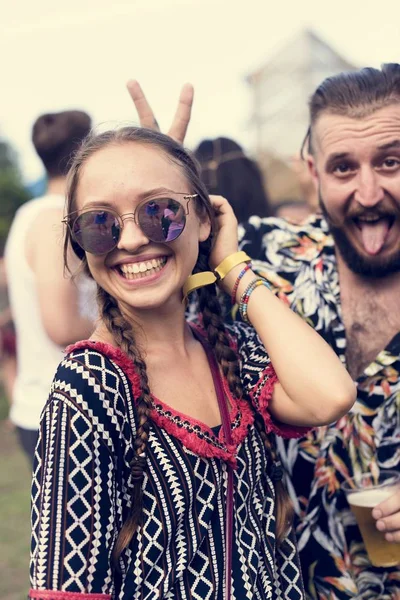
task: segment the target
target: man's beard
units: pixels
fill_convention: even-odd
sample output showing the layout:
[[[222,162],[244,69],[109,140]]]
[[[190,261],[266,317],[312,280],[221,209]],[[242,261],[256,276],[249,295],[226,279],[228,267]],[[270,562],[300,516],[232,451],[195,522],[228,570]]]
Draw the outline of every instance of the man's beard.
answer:
[[[400,248],[388,258],[381,258],[378,256],[365,256],[359,253],[352,243],[343,229],[334,225],[327,210],[320,193],[319,194],[319,201],[323,215],[327,222],[336,246],[342,258],[351,271],[361,276],[373,278],[382,278],[400,271]]]

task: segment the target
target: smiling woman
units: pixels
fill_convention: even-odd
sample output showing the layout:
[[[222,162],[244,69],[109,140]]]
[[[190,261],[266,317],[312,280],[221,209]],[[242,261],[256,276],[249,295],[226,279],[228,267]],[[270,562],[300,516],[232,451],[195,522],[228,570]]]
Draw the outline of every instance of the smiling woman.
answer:
[[[136,597],[187,599],[197,596],[216,600],[274,596],[303,600],[304,593],[282,474],[270,433],[295,438],[312,426],[332,421],[348,410],[354,399],[355,387],[338,359],[321,338],[272,295],[264,281],[253,274],[247,256],[237,247],[237,222],[227,199],[207,196],[191,156],[171,138],[146,129],[126,128],[89,138],[75,158],[70,171],[65,249],[71,245],[86,271],[97,283],[100,321],[92,338],[70,347],[57,372],[43,418],[33,483],[31,599],[66,600],[70,595],[88,600],[130,599]],[[225,328],[214,282],[239,302],[244,321]],[[184,295],[197,287],[200,312],[197,326],[186,323]]]

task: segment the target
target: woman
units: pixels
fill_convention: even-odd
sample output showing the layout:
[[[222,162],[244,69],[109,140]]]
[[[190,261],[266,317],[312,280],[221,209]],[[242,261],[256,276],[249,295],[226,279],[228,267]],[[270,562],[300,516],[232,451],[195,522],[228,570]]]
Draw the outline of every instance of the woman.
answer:
[[[101,319],[91,339],[71,346],[55,377],[43,419],[33,486],[32,590],[29,598],[53,600],[79,599],[188,598],[304,598],[296,551],[290,528],[288,505],[268,432],[294,437],[303,433],[305,427],[331,422],[347,411],[354,401],[354,386],[342,365],[324,341],[275,297],[252,272],[247,258],[237,251],[237,222],[227,201],[217,196],[210,202],[191,157],[178,144],[160,133],[131,127],[90,137],[72,163],[68,190],[66,251],[70,243],[97,285]],[[225,329],[216,295],[216,272],[220,287],[239,301],[243,318],[253,324],[240,323]],[[168,240],[161,224],[155,228],[154,205],[158,205],[161,216],[166,208],[181,214],[181,226]],[[183,297],[197,287],[201,312],[199,326],[188,326]]]

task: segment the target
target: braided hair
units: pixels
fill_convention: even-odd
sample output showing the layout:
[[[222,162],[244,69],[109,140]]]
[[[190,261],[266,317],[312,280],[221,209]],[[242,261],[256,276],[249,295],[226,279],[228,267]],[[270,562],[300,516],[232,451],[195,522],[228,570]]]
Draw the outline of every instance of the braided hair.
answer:
[[[239,362],[235,351],[231,348],[224,323],[221,305],[218,299],[215,285],[201,288],[197,290],[199,301],[199,309],[202,316],[203,326],[207,334],[208,341],[214,351],[218,363],[228,383],[230,391],[235,398],[239,399],[243,397],[243,388],[240,376]],[[276,510],[276,535],[278,543],[283,541],[293,517],[293,508],[286,488],[280,478],[275,484]],[[265,429],[265,425],[260,413],[254,412],[254,423],[263,441],[267,457],[267,462],[273,467],[277,461],[277,456],[275,448]],[[194,272],[200,272],[207,269],[209,252],[200,245],[199,257]]]
[[[100,315],[104,323],[118,346],[133,362],[140,381],[140,395],[136,400],[137,429],[135,439],[133,444],[134,456],[130,464],[132,489],[131,496],[131,507],[129,515],[123,525],[116,542],[113,553],[114,563],[116,563],[123,550],[128,546],[141,520],[142,502],[142,485],[146,464],[146,446],[149,435],[149,416],[152,404],[151,395],[145,363],[136,347],[132,327],[122,314],[115,299],[98,285],[97,297]]]
[[[129,545],[141,521],[142,513],[142,483],[146,467],[146,447],[150,430],[149,416],[152,405],[151,393],[145,363],[136,344],[132,326],[122,313],[116,300],[103,289],[98,286],[98,301],[100,317],[118,346],[133,362],[140,381],[140,396],[136,399],[137,427],[136,436],[133,444],[134,456],[131,462],[131,505],[129,514],[117,538],[113,553],[115,567],[123,550]],[[90,136],[74,157],[68,179],[66,212],[70,216],[76,209],[76,197],[81,172],[87,159],[100,149],[108,145],[135,142],[153,145],[164,151],[175,163],[181,166],[194,193],[198,194],[198,200],[195,204],[196,213],[200,219],[206,217],[210,220],[213,229],[215,219],[205,187],[201,182],[195,161],[180,145],[167,136],[155,131],[133,127],[126,127],[121,129]],[[217,297],[216,285],[198,289],[199,306],[208,340],[215,353],[218,364],[227,380],[232,394],[239,399],[243,396],[237,356],[230,346],[228,337],[224,326],[221,307]],[[277,540],[283,540],[290,518],[290,502],[281,482],[276,484],[277,528]],[[85,253],[74,241],[68,226],[64,243],[64,254],[65,264],[68,269],[68,250],[70,246],[82,263],[83,270],[90,275]],[[208,240],[199,244],[199,254],[193,273],[208,270],[208,262],[212,244],[212,234]],[[261,416],[256,413],[255,423],[265,446],[268,462],[273,462],[276,457]]]

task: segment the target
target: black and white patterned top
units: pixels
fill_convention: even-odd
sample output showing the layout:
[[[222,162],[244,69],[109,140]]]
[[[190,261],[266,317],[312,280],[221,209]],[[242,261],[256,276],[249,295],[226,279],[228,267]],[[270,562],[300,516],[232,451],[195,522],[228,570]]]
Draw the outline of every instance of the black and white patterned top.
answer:
[[[130,508],[130,464],[136,428],[135,399],[141,389],[132,362],[119,350],[103,343],[81,342],[69,349],[56,374],[42,418],[32,489],[32,545],[30,598],[38,600],[180,599],[222,600],[224,596],[225,518],[227,463],[234,465],[234,524],[235,530],[232,581],[232,600],[257,599],[303,600],[304,595],[296,548],[291,532],[278,549],[275,541],[274,488],[267,471],[266,456],[262,440],[253,423],[253,409],[261,411],[267,430],[289,437],[301,436],[305,431],[273,422],[268,412],[268,403],[276,377],[265,351],[252,327],[238,323],[231,327],[232,344],[239,354],[242,380],[246,389],[246,399],[233,399],[225,381],[225,391],[231,404],[232,447],[226,446],[222,429],[217,433],[205,425],[181,414],[154,397],[147,453],[147,467],[143,485],[143,520],[130,545],[122,554],[119,571],[114,569],[111,556],[115,541]]]

